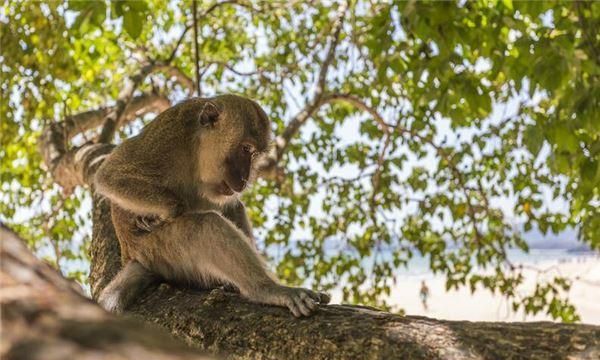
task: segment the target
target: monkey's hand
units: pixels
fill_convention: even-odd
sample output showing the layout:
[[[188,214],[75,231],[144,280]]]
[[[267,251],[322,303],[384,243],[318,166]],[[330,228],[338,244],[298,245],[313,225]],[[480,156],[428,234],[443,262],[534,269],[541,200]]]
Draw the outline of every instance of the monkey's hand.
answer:
[[[136,228],[144,232],[150,232],[167,221],[156,215],[152,215],[142,216],[135,216],[135,224]]]
[[[167,217],[156,215],[140,215],[136,216],[135,221],[135,226],[140,230],[144,232],[150,232],[154,229],[166,223],[171,222],[175,218],[183,213],[183,207],[179,205],[175,205],[172,209]]]
[[[316,310],[319,304],[327,304],[330,300],[330,296],[325,293],[313,291],[308,289],[290,287],[279,285],[269,288],[259,301],[270,304],[288,307],[289,309],[295,317],[308,316]]]

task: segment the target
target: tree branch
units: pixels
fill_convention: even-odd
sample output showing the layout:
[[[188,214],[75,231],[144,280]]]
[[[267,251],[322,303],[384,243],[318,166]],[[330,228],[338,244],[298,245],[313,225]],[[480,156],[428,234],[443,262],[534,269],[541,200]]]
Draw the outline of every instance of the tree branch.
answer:
[[[342,28],[343,22],[348,6],[347,2],[342,2],[338,10],[338,14],[332,26],[332,32],[326,54],[320,69],[313,99],[309,102],[307,106],[290,121],[282,134],[278,139],[277,143],[278,151],[278,160],[292,137],[296,135],[300,128],[314,113],[324,103],[322,99],[325,92],[327,75],[331,64],[334,59]]]
[[[201,95],[200,79],[199,58],[198,30],[197,4],[196,0],[192,0],[193,27],[194,39],[193,43],[194,45],[194,64],[196,80],[195,88],[197,96]]]
[[[115,106],[111,107],[109,113],[105,116],[104,125],[98,138],[98,142],[103,143],[110,143],[126,109],[133,97],[135,91],[148,75],[159,68],[154,64],[147,64],[142,67],[138,73],[130,77],[129,78],[124,88],[117,98]]]
[[[597,34],[597,32],[593,25],[588,23],[583,13],[582,8],[583,0],[576,0],[574,3],[576,9],[578,21],[580,25],[580,29],[583,35],[587,39],[582,43],[587,45],[597,65],[600,64],[600,51],[596,47],[598,43],[594,38],[593,34]],[[593,14],[592,6],[591,2],[590,5],[586,9],[590,11],[591,14]]]
[[[46,166],[58,184],[62,186],[65,193],[70,193],[75,187],[89,183],[90,177],[98,166],[97,157],[104,155],[109,152],[113,146],[106,144],[98,144],[88,143],[70,150],[68,143],[76,135],[95,128],[102,124],[107,114],[115,111],[113,106],[84,112],[71,116],[60,122],[52,123],[43,130],[40,140],[40,150]],[[170,106],[168,99],[164,96],[152,94],[144,94],[134,98],[122,116],[122,125],[146,113],[153,112],[161,112]]]
[[[252,6],[252,4],[244,1],[236,0],[224,0],[226,1],[217,2],[210,7],[206,10],[204,12],[201,16],[201,18],[205,17],[211,13],[216,9],[222,6],[227,4],[238,5],[238,6],[247,8],[251,10],[255,10]]]
[[[207,9],[200,15],[198,15],[198,6],[196,0],[192,0],[192,10],[193,22],[191,27],[193,27],[194,39],[193,43],[194,45],[194,65],[196,82],[192,87],[199,97],[202,95],[201,86],[201,76],[199,60],[198,26],[199,22],[215,10],[224,5],[232,4],[252,9],[251,5],[241,1],[235,0],[227,0],[220,2],[216,2]],[[168,59],[172,60],[179,45],[188,30],[190,26],[186,27],[177,44],[170,58]]]
[[[176,78],[181,84],[185,88],[189,90],[190,88],[191,79],[176,66],[161,62],[151,62],[142,67],[138,73],[129,78],[125,87],[118,96],[115,106],[111,107],[109,112],[105,116],[104,125],[98,138],[98,142],[103,143],[110,143],[117,129],[122,125],[123,117],[131,103],[135,91],[148,75],[155,72],[163,71],[168,75]]]
[[[165,61],[166,64],[171,64],[175,57],[179,48],[185,37],[185,36],[191,27],[192,26],[188,25],[184,29],[172,51],[170,55]]]
[[[276,180],[280,180],[282,176],[282,169],[278,168],[278,164],[282,157],[291,139],[297,134],[299,130],[314,113],[324,104],[323,97],[325,92],[327,75],[330,67],[335,57],[335,53],[340,37],[343,25],[343,21],[348,8],[348,2],[342,1],[338,9],[336,18],[332,26],[332,33],[327,48],[325,57],[321,65],[318,76],[314,95],[311,101],[295,116],[291,120],[281,135],[276,138],[275,145],[262,164],[259,165],[261,176]]]
[[[549,323],[500,323],[445,321],[413,316],[400,316],[365,307],[337,305],[321,306],[313,317],[306,319],[296,319],[284,308],[255,304],[242,299],[239,295],[221,290],[205,291],[173,287],[165,283],[155,288],[149,288],[129,310],[130,314],[160,326],[197,347],[238,359],[435,359],[458,358],[462,359],[503,358],[524,359],[573,358],[597,358],[600,354],[600,326],[572,325]],[[120,267],[118,243],[110,219],[109,203],[94,196],[94,229],[91,247],[92,257],[92,293],[96,296]]]
[[[176,79],[177,82],[186,90],[189,95],[193,94],[195,88],[193,80],[182,71],[179,67],[166,63],[158,62],[154,64],[156,72],[161,72],[170,77]]]
[[[235,74],[241,76],[249,76],[258,75],[263,77],[270,81],[273,81],[265,75],[266,71],[262,69],[258,69],[254,71],[247,72],[243,72],[236,69],[231,65],[225,62],[221,61],[207,61],[207,65],[215,64],[222,67]]]
[[[373,189],[370,201],[370,205],[372,209],[375,209],[375,201],[376,195],[379,191],[380,184],[381,178],[381,174],[383,170],[383,164],[385,160],[385,156],[388,148],[391,142],[391,135],[388,131],[384,137],[380,152],[377,161],[376,168],[373,175],[371,179]]]
[[[112,111],[112,107],[103,107],[98,109],[80,113],[66,118],[64,124],[65,138],[70,139],[76,135],[92,129],[96,128],[102,124],[107,114]],[[133,98],[123,116],[123,120],[121,125],[129,122],[147,113],[156,112],[161,112],[170,106],[169,100],[164,96],[150,93],[146,93]]]
[[[343,101],[350,104],[354,106],[360,110],[370,114],[380,127],[385,133],[391,133],[390,126],[380,114],[377,110],[372,107],[364,102],[363,100],[356,96],[351,94],[332,93],[325,96],[324,101],[326,102]]]

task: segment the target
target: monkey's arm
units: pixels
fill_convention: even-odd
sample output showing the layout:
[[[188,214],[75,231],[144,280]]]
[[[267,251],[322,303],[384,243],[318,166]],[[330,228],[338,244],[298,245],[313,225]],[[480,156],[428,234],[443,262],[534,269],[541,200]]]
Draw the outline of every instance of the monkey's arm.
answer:
[[[176,278],[192,283],[212,278],[233,284],[239,289],[242,295],[253,301],[263,303],[288,307],[295,316],[308,315],[315,310],[319,303],[323,304],[329,301],[329,295],[306,289],[289,287],[281,285],[273,279],[266,269],[266,266],[253,246],[249,244],[244,234],[230,221],[216,212],[209,211],[200,213],[187,213],[148,234],[148,243],[160,248],[160,263],[172,264],[170,267],[158,266],[153,270],[166,279]],[[157,260],[154,256],[149,262]]]
[[[123,165],[115,162],[111,162],[109,157],[101,166],[98,170],[95,176],[95,190],[108,198],[119,206],[134,213],[142,215],[157,215],[164,219],[170,219],[182,213],[182,205],[180,201],[172,191],[154,182],[159,177],[154,177],[144,173],[142,169],[137,168],[132,165]]]
[[[232,204],[226,207],[223,211],[223,216],[228,219],[232,222],[247,236],[252,240],[252,243],[256,243],[253,236],[252,227],[248,218],[244,204],[238,199],[235,204]]]

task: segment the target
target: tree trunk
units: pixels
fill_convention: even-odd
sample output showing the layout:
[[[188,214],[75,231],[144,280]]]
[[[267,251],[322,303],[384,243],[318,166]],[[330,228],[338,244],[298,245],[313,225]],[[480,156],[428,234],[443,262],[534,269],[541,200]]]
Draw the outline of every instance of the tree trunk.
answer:
[[[322,306],[313,317],[302,319],[295,319],[287,309],[250,303],[234,293],[227,293],[220,289],[209,291],[176,288],[167,284],[162,284],[156,288],[149,289],[129,310],[135,317],[155,323],[191,344],[212,353],[224,355],[234,359],[418,359],[456,358],[467,359],[496,358],[529,359],[560,359],[569,358],[600,359],[600,327],[588,325],[572,325],[547,322],[523,323],[508,323],[444,321],[414,316],[400,316],[365,307],[337,305]],[[108,201],[94,197],[94,231],[92,243],[92,268],[91,279],[92,292],[95,297],[120,268],[117,240],[110,220]]]

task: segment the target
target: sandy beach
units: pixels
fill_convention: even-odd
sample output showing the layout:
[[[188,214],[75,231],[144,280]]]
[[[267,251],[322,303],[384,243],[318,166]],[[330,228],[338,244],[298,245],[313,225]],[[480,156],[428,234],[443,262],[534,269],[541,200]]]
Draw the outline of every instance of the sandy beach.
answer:
[[[553,320],[547,314],[526,315],[522,312],[514,313],[507,300],[486,290],[478,290],[473,295],[467,287],[454,291],[446,292],[444,278],[427,273],[420,275],[398,276],[397,284],[392,290],[388,300],[389,304],[404,309],[407,315],[420,315],[439,319],[481,321],[532,321]],[[600,257],[587,256],[585,257],[575,257],[564,260],[550,260],[534,263],[522,263],[527,267],[535,267],[536,270],[528,268],[524,270],[525,282],[519,290],[525,293],[531,293],[535,287],[536,281],[549,280],[556,276],[563,276],[574,280],[569,293],[569,299],[575,306],[581,318],[581,323],[600,324]],[[424,309],[419,294],[422,281],[425,281],[429,289],[428,310]],[[341,298],[340,293],[333,293],[333,301],[337,303]]]

